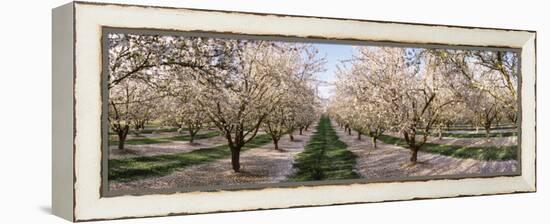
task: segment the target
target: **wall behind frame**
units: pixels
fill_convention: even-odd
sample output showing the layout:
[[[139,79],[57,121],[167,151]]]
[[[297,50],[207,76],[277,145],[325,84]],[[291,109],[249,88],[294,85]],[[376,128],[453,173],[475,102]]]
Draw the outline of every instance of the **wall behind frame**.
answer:
[[[138,4],[154,4],[178,7],[187,7],[327,16],[400,21],[526,29],[538,31],[537,52],[538,62],[538,122],[537,131],[541,134],[538,139],[538,193],[405,202],[365,204],[357,205],[231,213],[113,221],[100,223],[220,223],[228,224],[257,223],[352,223],[356,222],[389,223],[468,223],[472,221],[483,223],[544,223],[548,218],[547,206],[550,202],[550,152],[550,138],[546,138],[545,133],[550,133],[550,118],[544,115],[550,113],[550,105],[546,104],[544,97],[550,93],[549,83],[550,39],[550,27],[547,22],[550,18],[545,2],[533,0],[513,1],[489,1],[469,0],[444,2],[432,1],[424,2],[401,0],[370,1],[346,0],[318,2],[313,3],[303,0],[257,1],[238,0],[220,1],[214,0],[192,1],[163,0],[153,3],[146,0],[109,0],[114,2]],[[4,170],[1,188],[4,193],[0,204],[4,210],[0,223],[68,223],[51,214],[51,151],[50,147],[51,131],[51,78],[50,74],[51,56],[51,8],[67,3],[67,0],[40,1],[36,0],[23,0],[6,3],[0,9],[4,33],[0,37],[3,44],[2,65],[2,100],[8,105],[18,105],[12,109],[2,107],[3,127],[0,131],[4,141],[2,147],[4,155],[0,167]],[[32,137],[22,133],[34,133]]]

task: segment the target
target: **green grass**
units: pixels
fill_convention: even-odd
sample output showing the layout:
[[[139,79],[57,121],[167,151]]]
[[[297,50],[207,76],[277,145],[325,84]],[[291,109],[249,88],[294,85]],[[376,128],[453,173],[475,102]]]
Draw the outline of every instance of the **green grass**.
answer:
[[[297,170],[295,174],[289,178],[289,181],[333,180],[359,178],[358,174],[353,171],[353,168],[355,164],[356,155],[347,150],[347,145],[339,140],[335,132],[332,128],[330,124],[329,118],[323,116],[320,120],[316,131],[305,147],[304,151],[296,156],[294,166]]]
[[[187,135],[181,135],[179,136],[166,137],[154,138],[144,138],[125,140],[125,144],[129,145],[133,145],[154,144],[165,143],[175,141],[189,141],[191,136]],[[219,131],[213,131],[211,132],[196,134],[194,140],[203,139],[214,137],[219,135]],[[109,145],[117,145],[118,141],[114,140],[113,141],[109,141]]]
[[[455,133],[443,132],[442,137],[462,138],[485,138],[487,134],[483,133]],[[489,137],[504,137],[517,136],[517,132],[503,132],[501,133],[491,133],[490,132]],[[438,137],[438,133],[431,133],[431,136]]]
[[[499,161],[506,160],[517,159],[517,146],[501,146],[479,147],[473,147],[447,144],[443,144],[425,143],[420,150],[425,152],[438,154],[460,158],[470,158],[480,160],[494,160]],[[408,146],[405,140],[401,138],[386,135],[382,135],[379,139],[385,143],[395,145],[406,148]]]
[[[163,176],[184,168],[188,166],[209,162],[220,159],[230,157],[231,153],[229,147],[225,145],[215,147],[199,149],[191,152],[152,156],[118,159],[110,159],[108,163],[108,175],[109,181],[114,181],[125,182],[155,176]],[[266,134],[257,136],[242,148],[242,151],[261,146],[270,142],[271,142],[271,138]]]

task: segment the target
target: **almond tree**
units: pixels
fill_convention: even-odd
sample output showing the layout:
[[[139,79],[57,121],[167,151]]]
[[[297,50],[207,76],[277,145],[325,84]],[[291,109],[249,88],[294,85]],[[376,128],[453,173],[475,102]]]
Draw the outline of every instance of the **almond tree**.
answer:
[[[360,55],[355,58],[347,75],[342,75],[347,81],[347,85],[339,88],[345,88],[348,93],[346,97],[352,99],[355,113],[352,126],[371,137],[374,149],[377,147],[376,141],[384,132],[392,127],[395,118],[392,112],[392,104],[385,100],[386,95],[382,90],[386,89],[388,84],[391,83],[386,74],[387,70],[387,66],[386,61],[376,58],[376,54],[372,54],[375,48],[364,48],[359,50]]]
[[[188,94],[184,95],[175,95],[169,96],[163,99],[164,103],[162,118],[163,123],[172,126],[177,127],[179,132],[183,130],[187,131],[189,135],[189,141],[191,144],[195,142],[194,141],[196,134],[203,128],[205,124],[208,124],[208,118],[206,115],[205,111],[197,102],[195,94],[191,91],[187,91]]]
[[[300,83],[304,81],[290,79],[292,88],[289,88],[283,95],[281,100],[272,113],[270,113],[264,122],[264,129],[272,138],[276,150],[279,150],[278,142],[284,134],[289,134],[291,141],[293,140],[292,133],[296,128],[300,129],[300,136],[305,126],[309,125],[311,122],[311,117],[318,117],[316,113],[319,113],[314,108],[318,106],[316,103],[313,92],[313,89],[307,85],[300,85]]]
[[[291,75],[283,79],[283,83],[288,89],[284,94],[284,99],[286,99],[286,106],[287,110],[286,115],[287,119],[285,119],[284,126],[291,141],[294,141],[293,132],[298,129],[301,136],[303,131],[312,123],[319,118],[319,112],[318,108],[320,105],[316,92],[315,79],[315,74],[324,70],[325,58],[318,58],[318,50],[313,46],[306,44],[294,44],[283,47],[289,50],[286,57],[291,61],[293,65],[289,67],[287,73]]]
[[[502,104],[485,92],[477,89],[473,89],[466,95],[470,96],[464,101],[468,109],[472,112],[472,116],[471,120],[473,124],[478,125],[484,128],[486,133],[486,137],[489,138],[492,127],[494,123],[498,122],[502,114],[501,109]]]
[[[275,67],[279,61],[273,60],[273,56],[277,54],[279,50],[275,45],[269,42],[262,41],[216,40],[215,41],[224,43],[226,51],[218,58],[227,62],[224,67],[219,67],[212,72],[196,77],[200,97],[197,102],[205,109],[206,114],[211,121],[222,133],[227,140],[231,153],[232,168],[236,172],[240,172],[240,154],[242,147],[256,136],[262,123],[280,101],[285,89],[281,87],[282,74]]]
[[[152,98],[157,98],[156,93],[150,88],[151,86],[144,78],[151,75],[150,71],[156,68],[163,61],[163,48],[164,44],[163,39],[153,35],[136,35],[130,34],[116,33],[108,35],[109,47],[108,57],[109,61],[109,72],[107,84],[109,95],[109,103],[108,120],[111,129],[117,133],[118,139],[118,148],[122,150],[128,133],[132,125],[136,130],[137,134],[144,126],[145,122],[151,120],[153,115],[152,111],[155,106],[149,102]]]
[[[123,150],[125,141],[130,130],[132,124],[139,127],[152,118],[153,114],[151,112],[156,106],[150,102],[156,97],[155,92],[150,89],[146,84],[139,80],[133,79],[124,79],[115,86],[109,89],[109,113],[108,120],[111,129],[117,133],[118,139],[118,149]]]
[[[377,139],[384,134],[384,133],[391,128],[391,120],[389,119],[391,115],[386,111],[385,111],[383,106],[377,106],[377,104],[366,104],[362,110],[364,115],[362,118],[361,124],[364,124],[361,127],[364,133],[371,137],[372,144],[374,148],[377,148]]]
[[[130,46],[140,46],[135,62],[127,62],[135,66],[129,66],[114,78],[113,87],[125,80],[141,80],[151,88],[156,89],[165,104],[166,122],[187,126],[193,136],[207,120],[216,126],[227,140],[232,154],[232,167],[237,173],[240,169],[239,159],[241,148],[255,137],[266,118],[276,107],[282,99],[286,90],[290,88],[292,82],[282,82],[290,77],[307,82],[317,65],[311,57],[315,55],[310,47],[302,46],[292,46],[276,42],[237,40],[210,38],[174,36],[153,37],[157,41],[150,44],[130,44]],[[125,55],[127,51],[122,47],[111,47],[121,55]],[[286,114],[296,121],[300,118],[300,112]],[[118,67],[116,56],[113,56],[113,67]],[[144,75],[136,70],[149,72]]]
[[[297,115],[297,124],[299,132],[299,135],[303,135],[303,131],[308,131],[309,127],[314,123],[320,119],[322,113],[322,109],[320,99],[318,98],[316,93],[313,93],[310,98],[309,103],[305,105],[304,106],[301,111],[302,112]]]
[[[409,70],[406,69],[397,79],[398,87],[390,90],[389,93],[395,92],[394,100],[398,101],[396,109],[399,118],[398,122],[400,130],[412,153],[410,160],[413,164],[417,162],[417,154],[421,147],[427,142],[427,138],[433,126],[441,120],[445,110],[459,102],[451,96],[452,94],[445,84],[446,82],[441,74],[447,72],[441,66],[441,61],[434,57],[428,54],[417,53],[413,56],[421,60],[416,68]],[[396,63],[407,65],[404,61]]]
[[[450,130],[451,126],[458,123],[467,124],[472,122],[471,118],[473,117],[472,113],[468,110],[463,100],[460,99],[455,96],[452,96],[455,98],[456,102],[451,106],[442,111],[439,121],[435,125],[435,130],[437,133],[438,139],[442,140],[443,136],[443,130]]]
[[[298,49],[298,45],[284,45],[281,43],[277,43],[277,52],[271,55],[271,64],[273,70],[280,74],[281,78],[281,82],[280,89],[282,90],[279,101],[271,113],[270,112],[263,122],[263,128],[267,134],[271,137],[276,150],[281,150],[278,144],[283,135],[288,134],[292,137],[291,132],[295,129],[296,123],[296,116],[299,112],[301,104],[308,102],[303,102],[300,96],[302,91],[305,91],[302,86],[297,83],[307,81],[298,76],[299,69],[303,66],[298,64],[300,57],[301,59],[300,51],[293,49]]]
[[[493,103],[498,110],[502,112],[501,115],[505,117],[516,126],[517,124],[519,110],[518,109],[517,93],[518,79],[518,58],[517,53],[501,51],[475,50],[435,50],[430,52],[442,59],[452,72],[457,85],[464,86],[458,94],[465,93],[469,91],[480,91],[489,96],[494,98]],[[470,107],[470,109],[476,110],[476,108]],[[484,116],[481,113],[476,116]],[[494,117],[497,115],[491,115],[488,117]],[[483,113],[488,111],[477,111]],[[466,98],[465,101],[472,98]],[[490,129],[485,130],[490,132]]]
[[[444,110],[457,102],[451,95],[442,76],[437,74],[447,71],[442,69],[437,58],[424,53],[420,50],[416,49],[395,48],[389,47],[363,47],[358,49],[359,53],[350,72],[345,73],[352,77],[348,82],[355,88],[350,88],[355,101],[365,105],[357,107],[363,109],[361,114],[374,112],[374,116],[362,116],[363,122],[370,121],[371,126],[365,125],[373,136],[378,136],[386,130],[391,129],[395,130],[402,134],[411,152],[410,162],[416,163],[418,151],[426,142],[432,128],[442,119]],[[383,109],[377,111],[378,107]]]
[[[518,115],[517,87],[518,85],[518,60],[517,53],[500,51],[470,51],[471,55],[478,64],[488,69],[492,73],[496,73],[496,75],[484,75],[484,78],[493,79],[493,85],[485,85],[485,89],[490,89],[490,95],[494,95],[496,100],[501,102],[501,109],[506,117],[515,125],[517,125]]]
[[[139,107],[136,107],[135,110],[132,110],[130,116],[130,122],[134,130],[135,136],[140,136],[142,131],[145,129],[145,124],[156,119],[158,114],[158,108],[153,98],[157,98],[156,93],[152,92],[153,90],[149,88],[145,87],[141,87],[143,89],[138,97],[142,98],[139,103]]]
[[[109,49],[108,55],[109,61],[109,65],[108,88],[111,89],[126,79],[133,78],[147,70],[159,66],[165,58],[170,56],[163,54],[166,50],[165,38],[153,35],[139,35],[119,33],[114,33],[108,35]]]
[[[349,95],[342,93],[344,92],[337,91],[341,89],[337,88],[336,94],[332,97],[328,109],[328,113],[332,116],[339,126],[344,128],[344,132],[351,136],[351,129],[352,131],[351,124],[353,121],[354,113],[352,105],[351,106],[352,101],[348,97]]]

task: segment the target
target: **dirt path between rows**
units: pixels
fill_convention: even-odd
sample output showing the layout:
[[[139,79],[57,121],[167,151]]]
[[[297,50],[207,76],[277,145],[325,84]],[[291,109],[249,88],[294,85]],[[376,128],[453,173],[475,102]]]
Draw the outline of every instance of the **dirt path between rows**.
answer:
[[[203,148],[209,148],[228,143],[223,136],[216,136],[211,138],[200,139],[194,140],[194,143],[192,144],[187,141],[175,141],[164,143],[153,144],[131,145],[129,144],[125,145],[125,150],[118,150],[116,144],[109,147],[110,154],[109,155],[109,159],[130,158],[135,157],[150,156],[166,154],[189,152],[195,150]]]
[[[181,132],[173,131],[153,131],[153,133],[141,133],[137,135],[133,133],[128,133],[126,140],[131,140],[147,138],[163,138],[179,136],[187,136],[190,134],[185,130]],[[217,131],[219,129],[211,128],[206,128],[201,130],[196,134],[205,134],[213,131]],[[118,140],[117,134],[109,135],[109,137],[113,140]]]
[[[315,128],[313,124],[309,131],[304,131],[303,135],[294,134],[295,140],[290,141],[288,136],[284,136],[279,143],[279,147],[285,151],[275,151],[272,143],[242,152],[240,160],[241,164],[241,173],[235,173],[231,168],[231,162],[229,158],[223,159],[208,163],[188,167],[181,171],[177,171],[167,176],[148,178],[130,182],[110,182],[110,190],[163,189],[207,186],[224,186],[244,184],[277,183],[285,180],[294,172],[292,167],[295,155],[303,151],[305,145],[309,140]]]
[[[509,146],[517,144],[517,137],[515,136],[500,137],[482,138],[463,138],[443,137],[440,139],[437,137],[428,136],[428,142],[436,144],[446,144],[455,145],[484,147],[493,146]],[[388,135],[400,138],[404,138],[401,134],[395,133],[385,133]],[[417,139],[421,140],[422,136],[417,136]],[[357,133],[352,133],[355,134]]]
[[[422,152],[418,153],[418,162],[415,166],[411,166],[409,162],[410,154],[409,150],[398,146],[386,144],[378,140],[376,149],[373,148],[371,140],[368,136],[364,136],[362,140],[357,140],[357,134],[351,136],[345,133],[343,129],[332,124],[339,138],[348,145],[348,149],[357,155],[356,166],[356,172],[360,174],[363,178],[379,178],[398,177],[419,176],[479,174],[487,174],[507,172],[514,172],[517,168],[517,161],[513,160],[503,161],[483,161],[471,159],[460,159],[441,155]]]

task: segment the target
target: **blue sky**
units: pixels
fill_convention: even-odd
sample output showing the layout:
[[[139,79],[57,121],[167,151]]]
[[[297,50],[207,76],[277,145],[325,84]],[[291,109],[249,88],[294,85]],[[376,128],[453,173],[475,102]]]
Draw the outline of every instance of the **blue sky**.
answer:
[[[327,98],[331,96],[334,86],[329,84],[336,80],[336,76],[335,74],[337,66],[342,61],[348,60],[352,58],[354,51],[353,45],[335,44],[316,43],[312,45],[319,49],[319,56],[326,58],[327,62],[325,66],[326,71],[318,74],[317,75],[318,80],[322,81],[328,84],[320,85],[319,88],[319,95],[323,98]]]

